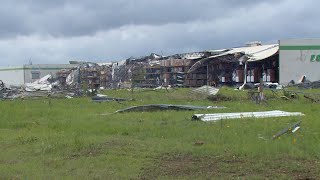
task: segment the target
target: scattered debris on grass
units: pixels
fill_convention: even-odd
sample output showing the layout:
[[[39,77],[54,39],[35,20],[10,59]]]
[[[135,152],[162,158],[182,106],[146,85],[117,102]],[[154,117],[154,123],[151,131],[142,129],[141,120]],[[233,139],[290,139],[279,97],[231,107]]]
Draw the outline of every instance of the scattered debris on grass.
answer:
[[[208,100],[216,102],[226,101],[230,101],[233,99],[231,97],[223,95],[224,94],[218,94],[216,95],[211,95],[207,97]]]
[[[203,141],[198,141],[194,142],[194,145],[197,146],[201,146],[205,144],[205,142]]]
[[[92,101],[95,102],[103,102],[118,101],[133,101],[134,99],[119,98],[109,97],[94,96],[93,98],[92,96]]]
[[[149,111],[166,110],[198,110],[215,109],[222,109],[226,107],[214,106],[198,106],[184,105],[180,105],[162,104],[148,104],[150,105],[134,106],[123,109],[118,110],[115,112],[119,113],[128,112],[145,111]]]
[[[299,121],[297,122],[292,125],[291,125],[288,127],[278,132],[278,133],[273,136],[273,140],[274,139],[278,138],[284,134],[289,132],[294,133],[298,130],[300,129],[300,125],[302,121]]]
[[[309,100],[313,103],[320,103],[320,95],[319,94],[317,95],[308,94],[304,94],[304,98],[308,99]]]
[[[303,116],[304,114],[300,112],[287,112],[276,110],[274,111],[254,112],[245,112],[229,113],[225,113],[205,114],[194,114],[192,118],[192,120],[211,121],[217,121],[225,119],[230,119],[249,118],[264,118],[275,117],[294,116]]]
[[[299,94],[303,95],[303,97],[309,100],[314,103],[320,103],[320,94],[318,93],[308,93],[303,91],[299,91],[285,90],[284,89],[280,91],[274,90],[272,90],[273,95],[278,98],[285,99],[283,100],[298,99],[300,97]]]
[[[261,104],[262,103],[266,105],[268,105],[268,103],[263,93],[258,91],[250,91],[252,90],[248,91],[248,98],[250,99],[257,104]]]
[[[172,89],[171,85],[165,86],[162,85],[153,89],[155,91],[166,90],[168,92],[172,92],[173,88]]]

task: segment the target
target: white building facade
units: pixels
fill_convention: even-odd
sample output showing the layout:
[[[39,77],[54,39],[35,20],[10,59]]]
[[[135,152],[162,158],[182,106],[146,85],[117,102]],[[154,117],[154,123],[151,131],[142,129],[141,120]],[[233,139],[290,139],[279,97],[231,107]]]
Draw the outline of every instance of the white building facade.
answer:
[[[0,80],[1,80],[8,86],[12,86],[10,85],[16,86],[20,86],[26,83],[31,83],[49,74],[55,77],[57,72],[63,69],[70,69],[76,66],[77,65],[71,64],[36,64],[34,65],[27,65],[11,67],[0,67]]]
[[[306,76],[307,79],[311,81],[316,81],[320,80],[320,39],[291,39],[287,40],[280,40],[279,43],[280,47],[279,62],[279,80],[281,84],[286,85],[292,80],[297,83],[301,78],[301,77]]]

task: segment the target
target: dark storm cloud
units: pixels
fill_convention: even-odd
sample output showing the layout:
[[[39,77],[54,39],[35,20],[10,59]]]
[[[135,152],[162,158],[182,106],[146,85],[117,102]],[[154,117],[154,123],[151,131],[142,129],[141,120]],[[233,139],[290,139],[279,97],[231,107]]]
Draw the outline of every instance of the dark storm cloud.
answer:
[[[317,8],[320,3],[310,0],[300,1],[296,0],[240,1],[232,0],[226,1],[200,0],[196,1],[186,0],[160,0],[156,1],[146,0],[113,0],[105,1],[99,0],[91,1],[77,0],[65,1],[61,0],[53,1],[26,0],[3,1],[0,7],[0,66],[13,65],[20,65],[28,62],[31,57],[33,63],[66,63],[70,60],[86,60],[103,62],[126,59],[132,56],[137,57],[149,54],[153,52],[165,55],[187,52],[243,46],[246,42],[259,40],[265,43],[273,43],[280,39],[293,38],[309,38],[320,37],[320,22],[317,15]]]
[[[248,9],[262,3],[269,3],[280,2],[267,0],[263,1],[254,1],[246,0],[242,1],[230,0],[232,1],[212,0],[160,0],[156,1],[146,0],[94,0],[71,0],[67,1],[59,0],[52,1],[36,0],[7,0],[2,3],[0,21],[1,19],[0,37],[4,37],[17,34],[20,35],[28,35],[34,33],[48,34],[54,36],[78,36],[92,34],[101,31],[118,28],[129,24],[134,25],[158,25],[172,23],[184,23],[197,20],[208,20],[217,19],[223,16],[228,16],[235,10],[242,8]]]

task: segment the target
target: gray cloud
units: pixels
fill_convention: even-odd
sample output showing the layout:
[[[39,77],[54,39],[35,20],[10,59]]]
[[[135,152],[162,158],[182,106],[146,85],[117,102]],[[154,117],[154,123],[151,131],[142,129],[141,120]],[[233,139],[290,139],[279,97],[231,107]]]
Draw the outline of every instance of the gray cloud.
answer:
[[[99,31],[107,30],[121,27],[129,24],[134,25],[158,25],[170,23],[184,23],[197,20],[208,20],[217,19],[223,16],[227,16],[231,14],[239,8],[243,8],[248,9],[262,3],[271,3],[278,2],[274,0],[270,1],[265,0],[253,2],[249,0],[239,1],[234,0],[230,1],[214,0],[200,0],[196,1],[192,0],[160,0],[156,1],[144,0],[94,0],[73,0],[65,1],[61,0],[55,1],[31,0],[8,0],[2,3],[1,9],[2,15],[0,20],[4,23],[1,27],[2,31],[0,34],[1,37],[17,34],[24,35],[28,35],[31,33],[36,33],[49,34],[53,36],[77,36],[89,34],[93,34]]]
[[[291,38],[319,37],[320,28],[316,8],[320,3],[309,0],[304,1],[303,5],[296,0],[266,1],[224,1],[200,0],[196,2],[189,0],[182,1],[164,0],[155,1],[139,0],[84,1],[76,0],[65,1],[61,0],[55,1],[26,0],[17,1],[5,1],[0,8],[0,54],[0,65],[16,65],[27,63],[31,56],[33,63],[66,63],[70,60],[78,59],[100,61],[120,60],[133,56],[140,56],[149,54],[153,52],[166,55],[185,52],[234,47],[242,45],[246,42],[256,40],[271,43],[280,39]]]

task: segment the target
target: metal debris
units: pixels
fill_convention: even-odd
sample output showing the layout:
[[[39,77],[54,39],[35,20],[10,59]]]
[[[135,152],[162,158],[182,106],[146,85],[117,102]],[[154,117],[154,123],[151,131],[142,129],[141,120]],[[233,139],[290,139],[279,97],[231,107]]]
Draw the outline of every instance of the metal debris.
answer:
[[[294,133],[299,129],[300,129],[300,125],[302,121],[298,121],[300,122],[297,122],[290,126],[280,131],[272,137],[274,138],[272,139],[275,139],[281,136],[286,133],[290,132],[290,130],[293,134]]]
[[[306,89],[319,89],[320,87],[320,80],[318,81],[314,81],[312,82],[308,80],[304,80],[304,81],[297,84],[294,84],[294,81],[287,86],[292,87],[296,87]]]
[[[51,75],[47,75],[42,78],[32,83],[26,83],[25,85],[25,89],[27,92],[42,91],[51,91],[52,87],[52,83],[48,81],[50,80],[48,79],[52,79],[52,76]]]
[[[145,111],[149,111],[166,110],[198,110],[215,109],[222,109],[226,107],[212,106],[200,106],[184,105],[180,105],[162,104],[148,104],[150,105],[134,106],[123,109],[122,109],[115,111],[119,113],[128,112]]]
[[[20,91],[21,90],[17,87],[9,87],[11,88],[6,87],[6,85],[2,82],[4,81],[0,80],[0,99],[11,99],[16,96],[16,93],[17,95]]]
[[[312,94],[308,93],[310,94],[304,94],[304,98],[305,98],[309,100],[314,103],[320,103],[320,98],[319,94]]]
[[[92,101],[97,102],[103,102],[118,101],[132,101],[133,99],[120,98],[108,97],[94,96],[93,98],[92,96]]]
[[[225,119],[231,119],[250,118],[265,118],[276,117],[295,116],[304,116],[304,114],[300,112],[288,112],[277,110],[273,110],[275,111],[254,112],[245,112],[229,113],[225,113],[205,114],[194,114],[192,118],[192,120],[211,121],[217,121]]]

